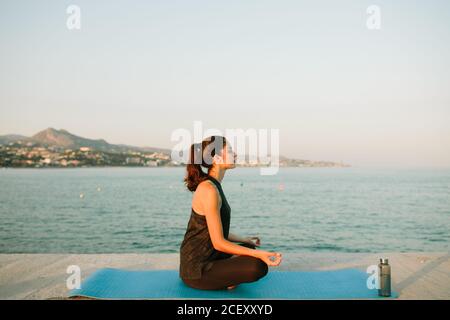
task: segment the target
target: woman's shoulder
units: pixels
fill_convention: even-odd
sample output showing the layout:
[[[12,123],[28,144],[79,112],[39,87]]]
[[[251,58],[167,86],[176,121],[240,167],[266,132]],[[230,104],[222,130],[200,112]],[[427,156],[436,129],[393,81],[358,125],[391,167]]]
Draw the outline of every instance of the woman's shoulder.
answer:
[[[198,184],[196,191],[217,191],[217,187],[215,185],[211,180],[207,179]]]
[[[194,198],[202,198],[207,197],[218,198],[219,202],[221,201],[219,192],[216,185],[211,181],[207,179],[203,181],[198,185],[196,190],[194,194]]]

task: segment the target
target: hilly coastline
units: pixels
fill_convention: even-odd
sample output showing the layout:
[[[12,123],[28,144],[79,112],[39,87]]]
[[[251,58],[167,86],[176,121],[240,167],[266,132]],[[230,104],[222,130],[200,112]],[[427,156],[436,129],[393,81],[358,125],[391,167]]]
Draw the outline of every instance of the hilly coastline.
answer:
[[[151,147],[140,147],[122,144],[112,144],[103,139],[91,139],[79,136],[62,129],[47,128],[30,137],[14,134],[0,136],[0,167],[75,167],[98,166],[179,166],[184,164],[171,160],[171,149]],[[291,167],[348,167],[349,165],[340,162],[291,159],[280,156],[280,166]],[[238,166],[261,166],[265,164],[245,162]]]

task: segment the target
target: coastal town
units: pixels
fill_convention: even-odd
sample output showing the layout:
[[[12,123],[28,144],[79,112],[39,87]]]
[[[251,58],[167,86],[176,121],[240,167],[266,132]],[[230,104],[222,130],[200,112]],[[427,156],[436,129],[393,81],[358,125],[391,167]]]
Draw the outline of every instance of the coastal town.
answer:
[[[140,167],[171,167],[182,166],[186,164],[171,159],[171,151],[167,149],[111,144],[102,139],[95,140],[74,135],[63,129],[59,130],[48,128],[31,137],[15,135],[0,136],[0,167],[7,168],[39,168],[54,167],[58,168],[73,167],[96,167],[117,166]],[[283,167],[345,167],[350,166],[341,162],[319,161],[292,159],[280,156],[278,166]],[[247,156],[243,161],[238,161],[237,166],[244,167],[254,167],[269,166],[271,163],[262,163]]]
[[[95,150],[89,147],[80,147],[76,149],[65,148],[54,146],[40,146],[30,142],[24,143],[17,142],[6,145],[0,145],[0,167],[33,167],[37,168],[44,167],[81,167],[104,166],[146,166],[150,167],[165,166],[173,166],[177,164],[170,161],[170,156],[166,154],[157,152],[145,153],[137,151],[122,153],[115,153]]]
[[[65,148],[56,146],[43,146],[30,142],[23,143],[19,142],[16,142],[5,145],[0,145],[0,167],[32,168],[55,167],[91,167],[114,166],[147,167],[166,167],[183,166],[185,164],[172,161],[170,155],[162,152],[147,152],[139,151],[117,152],[110,152],[95,150],[89,147],[80,147],[76,149]],[[279,165],[283,167],[341,167],[345,164],[322,161],[318,162],[306,160],[291,159],[281,158]],[[255,161],[246,161],[248,162],[238,164],[238,166],[249,167],[257,167],[263,165]]]

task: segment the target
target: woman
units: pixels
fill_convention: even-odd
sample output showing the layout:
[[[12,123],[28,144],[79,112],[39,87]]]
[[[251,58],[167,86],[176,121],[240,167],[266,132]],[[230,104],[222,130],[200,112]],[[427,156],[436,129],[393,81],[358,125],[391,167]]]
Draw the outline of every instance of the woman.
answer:
[[[231,289],[244,282],[254,282],[265,276],[268,271],[268,266],[278,266],[281,261],[281,253],[258,250],[254,249],[260,245],[260,239],[256,237],[245,238],[229,233],[230,221],[230,208],[221,186],[226,170],[235,168],[236,155],[224,137],[218,136],[212,136],[197,144],[192,144],[190,152],[190,160],[187,165],[187,174],[184,180],[188,189],[193,192],[192,207],[190,218],[185,235],[180,247],[180,277],[186,285],[194,288],[208,290]],[[203,172],[202,167],[207,168],[207,173]],[[232,242],[239,242],[239,245]],[[255,244],[252,240],[256,240]]]

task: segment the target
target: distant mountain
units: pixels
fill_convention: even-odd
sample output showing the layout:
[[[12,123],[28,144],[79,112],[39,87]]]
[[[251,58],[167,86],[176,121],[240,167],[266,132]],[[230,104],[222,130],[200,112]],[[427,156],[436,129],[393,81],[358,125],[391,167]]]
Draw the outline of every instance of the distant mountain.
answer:
[[[90,147],[90,148],[103,150],[111,146],[103,139],[96,140],[88,139],[74,135],[64,129],[58,130],[52,128],[48,128],[38,133],[31,137],[33,141],[46,145],[56,146],[65,148],[69,148]]]
[[[26,142],[31,142],[47,146],[51,146],[72,149],[78,149],[81,147],[88,147],[95,150],[106,152],[126,152],[130,151],[153,152],[160,152],[166,154],[170,154],[170,150],[168,149],[148,147],[139,147],[120,144],[111,144],[103,139],[89,139],[75,135],[63,129],[58,130],[53,128],[48,128],[41,131],[31,137],[27,137],[20,135],[10,135],[0,136],[0,144],[6,144],[19,141]]]
[[[25,136],[14,134],[8,134],[10,135],[6,135],[0,136],[0,144],[7,144],[11,142],[22,141],[29,141],[27,140],[31,139]]]

